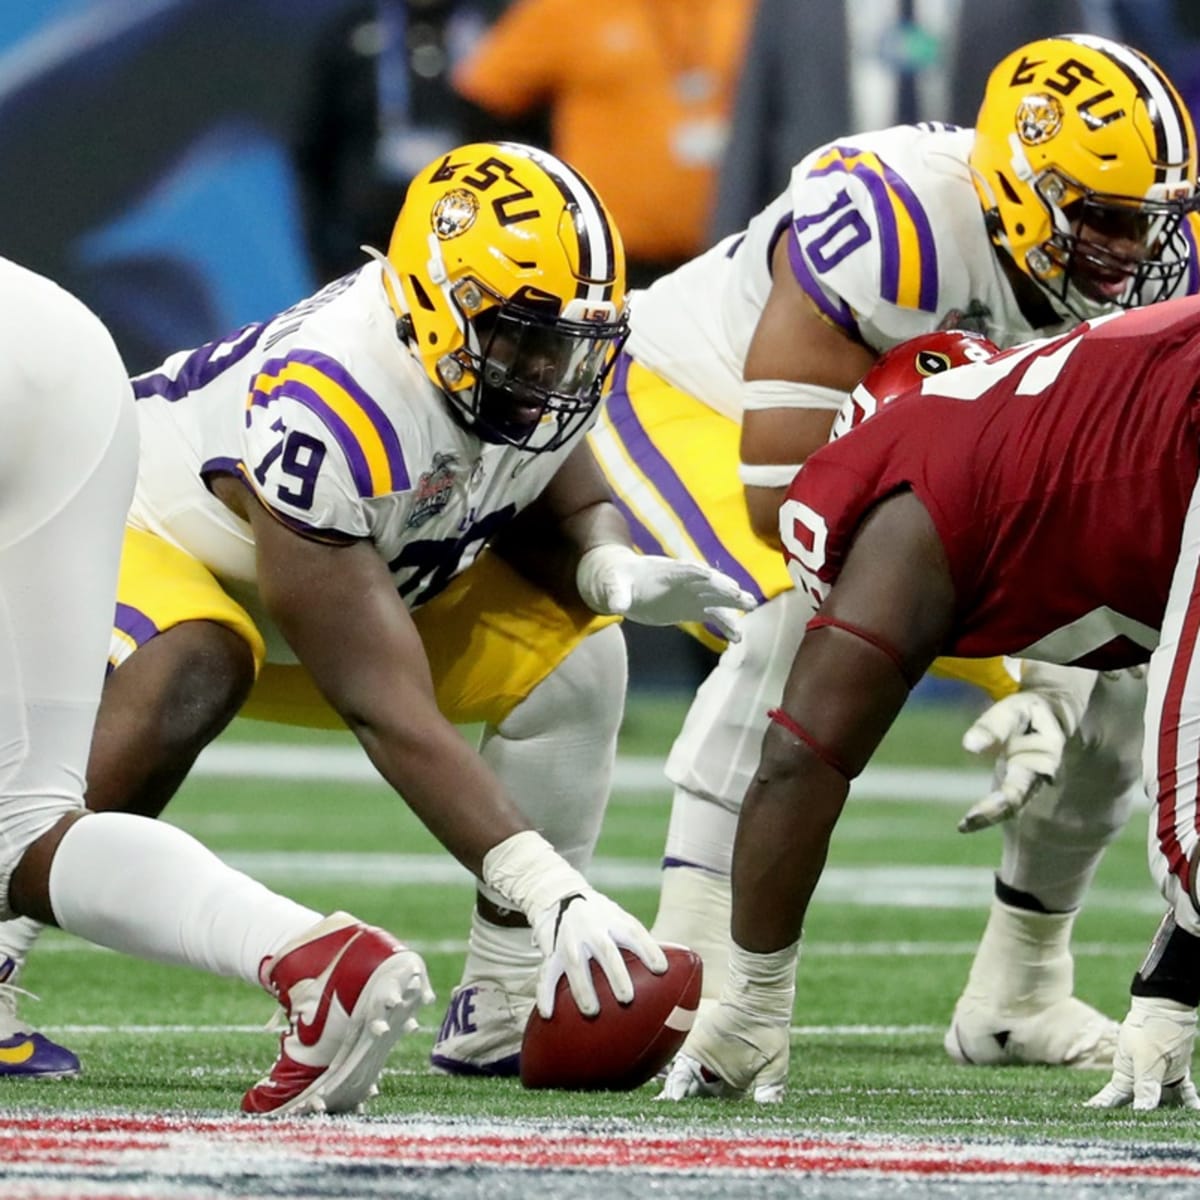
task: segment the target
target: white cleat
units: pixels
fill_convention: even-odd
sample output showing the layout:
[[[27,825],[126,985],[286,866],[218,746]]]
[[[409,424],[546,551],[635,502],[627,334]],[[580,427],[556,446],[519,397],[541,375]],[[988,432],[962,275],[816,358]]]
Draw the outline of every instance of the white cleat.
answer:
[[[1081,1069],[1111,1070],[1119,1031],[1118,1023],[1075,997],[1067,997],[1038,1012],[1018,1015],[997,1013],[965,998],[960,999],[943,1043],[948,1056],[963,1065],[1007,1065],[1028,1064],[1055,1065]]]
[[[454,990],[431,1054],[431,1064],[437,1071],[457,1075],[499,1077],[512,1077],[519,1073],[521,1047],[526,1023],[533,1006],[532,996],[519,995],[506,989],[494,980],[480,979],[460,986]]]

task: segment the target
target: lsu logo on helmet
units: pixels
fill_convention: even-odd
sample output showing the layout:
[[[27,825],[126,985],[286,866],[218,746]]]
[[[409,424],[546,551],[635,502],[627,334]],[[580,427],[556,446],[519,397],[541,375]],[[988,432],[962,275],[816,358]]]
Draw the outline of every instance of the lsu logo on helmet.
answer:
[[[1173,84],[1155,63],[1133,48],[1099,37],[1072,35],[1041,39],[1014,50],[995,67],[987,82],[968,162],[993,243],[1045,292],[1060,317],[1082,319],[1167,298],[1175,292],[1187,271],[1190,254],[1182,223],[1196,206],[1197,157],[1192,119]]]
[[[1044,94],[1035,94],[1022,99],[1017,110],[1015,120],[1017,133],[1021,141],[1028,146],[1041,145],[1056,136],[1062,128],[1063,114],[1062,104],[1054,97]]]
[[[434,205],[431,216],[433,230],[440,239],[447,240],[461,235],[471,228],[479,214],[479,199],[475,193],[466,189],[456,188],[439,198]]]

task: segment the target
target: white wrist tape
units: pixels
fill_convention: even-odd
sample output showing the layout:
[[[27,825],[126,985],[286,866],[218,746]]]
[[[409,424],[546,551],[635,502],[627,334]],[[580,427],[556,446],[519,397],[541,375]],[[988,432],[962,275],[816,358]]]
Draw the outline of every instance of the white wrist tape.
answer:
[[[746,382],[742,386],[743,408],[747,411],[778,408],[797,409],[822,409],[836,412],[841,409],[848,396],[846,391],[812,384],[778,380],[755,380]]]
[[[536,914],[566,896],[590,889],[584,877],[566,862],[540,834],[532,830],[526,830],[511,836],[489,850],[483,860],[481,875],[482,881],[502,895],[531,920]]]
[[[582,555],[578,564],[575,577],[576,588],[584,604],[594,612],[604,615],[610,611],[607,605],[608,591],[602,583],[603,577],[626,561],[639,558],[637,552],[620,543],[604,543],[588,550]]]
[[[722,1003],[729,1003],[749,1015],[766,1022],[790,1024],[795,1000],[795,980],[800,944],[799,940],[782,950],[760,954],[747,951],[731,939],[728,974],[722,993]]]
[[[750,487],[767,488],[780,488],[789,487],[800,467],[799,465],[765,464],[755,464],[739,463],[738,476],[743,485]]]

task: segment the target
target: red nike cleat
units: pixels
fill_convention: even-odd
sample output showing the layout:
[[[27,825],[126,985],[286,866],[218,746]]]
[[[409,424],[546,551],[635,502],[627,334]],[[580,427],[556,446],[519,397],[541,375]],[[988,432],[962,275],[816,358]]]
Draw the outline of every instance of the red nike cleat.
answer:
[[[278,999],[289,1017],[289,1028],[280,1038],[280,1053],[269,1074],[246,1092],[242,1102],[243,1112],[278,1116],[306,1112],[338,1113],[354,1110],[377,1091],[376,1082],[393,1044],[416,1026],[415,1010],[434,999],[423,960],[384,930],[363,924],[347,913],[333,913],[264,963],[259,972],[265,987]]]

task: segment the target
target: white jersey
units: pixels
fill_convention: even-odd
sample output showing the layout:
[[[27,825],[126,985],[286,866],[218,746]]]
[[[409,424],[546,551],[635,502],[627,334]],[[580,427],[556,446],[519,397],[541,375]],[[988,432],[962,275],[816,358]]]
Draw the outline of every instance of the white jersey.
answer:
[[[916,335],[951,326],[976,330],[1004,347],[1067,329],[1074,319],[1034,328],[1021,310],[989,236],[967,162],[975,131],[925,122],[845,138],[814,150],[793,169],[789,188],[755,217],[743,233],[732,236],[634,296],[629,351],[635,359],[670,383],[740,423],[742,411],[742,366],[771,286],[770,260],[780,237],[787,238],[788,260],[797,280],[827,320],[879,352]],[[1193,264],[1179,291],[1195,291],[1195,247],[1191,248]]]
[[[369,539],[387,563],[400,594],[410,608],[418,607],[469,566],[492,535],[540,494],[584,432],[556,451],[537,454],[483,441],[452,419],[445,399],[398,337],[378,264],[369,264],[263,324],[251,325],[218,342],[175,354],[161,367],[133,380],[144,450],[131,522],[164,538],[204,563],[253,617],[267,640],[269,661],[292,661],[292,655],[269,621],[258,598],[252,529],[210,493],[205,481],[220,473],[238,475],[279,519],[306,536],[333,542]]]

